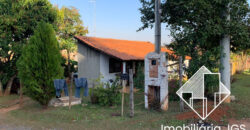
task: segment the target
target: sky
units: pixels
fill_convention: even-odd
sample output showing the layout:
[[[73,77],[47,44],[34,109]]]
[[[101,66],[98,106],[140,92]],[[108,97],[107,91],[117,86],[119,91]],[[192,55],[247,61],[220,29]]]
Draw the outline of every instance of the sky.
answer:
[[[146,41],[154,42],[154,29],[146,29],[142,31],[138,32],[137,31],[142,25],[140,19],[141,15],[139,11],[141,4],[139,0],[96,0],[96,9],[94,9],[94,4],[88,0],[50,0],[52,4],[57,5],[60,7],[64,6],[68,7],[72,6],[78,9],[84,24],[89,30],[89,34],[86,36],[93,36],[105,38],[110,38],[127,40]],[[169,30],[166,30],[166,26],[162,24],[162,42],[163,44],[171,42],[171,39]]]
[[[140,19],[141,15],[139,11],[141,4],[139,0],[50,0],[52,4],[57,5],[60,7],[64,6],[68,7],[72,6],[78,9],[84,24],[84,26],[88,27],[89,33],[87,36],[92,36],[106,38],[110,38],[128,40],[145,41],[149,41],[154,43],[154,29],[146,29],[142,31],[138,32],[137,31],[142,25]],[[165,24],[162,24],[162,44],[169,44],[172,38],[171,38],[169,29],[167,29]],[[91,1],[95,1],[96,8],[94,5]],[[250,3],[250,0],[247,1]]]

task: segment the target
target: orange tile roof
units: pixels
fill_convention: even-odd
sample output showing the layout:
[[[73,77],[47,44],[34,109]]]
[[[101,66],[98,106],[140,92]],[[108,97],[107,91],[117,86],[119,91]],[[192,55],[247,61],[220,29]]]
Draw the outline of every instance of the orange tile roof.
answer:
[[[154,51],[154,44],[150,43],[151,42],[137,41],[122,40],[114,39],[103,38],[91,37],[79,36],[75,36],[75,38],[88,45],[102,52],[120,59],[123,60],[144,60],[145,56],[149,53]],[[168,49],[162,47],[161,50],[161,51],[166,52],[171,55],[173,55],[174,52]],[[190,57],[186,57],[186,59],[191,59]]]

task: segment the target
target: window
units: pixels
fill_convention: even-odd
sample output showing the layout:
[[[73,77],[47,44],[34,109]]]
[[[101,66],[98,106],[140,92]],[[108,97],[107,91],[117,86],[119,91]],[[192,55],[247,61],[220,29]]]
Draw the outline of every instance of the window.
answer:
[[[156,60],[152,60],[151,63],[151,65],[156,65]]]
[[[110,58],[109,61],[109,73],[116,73],[121,72],[122,68],[122,62],[116,59],[112,58]]]

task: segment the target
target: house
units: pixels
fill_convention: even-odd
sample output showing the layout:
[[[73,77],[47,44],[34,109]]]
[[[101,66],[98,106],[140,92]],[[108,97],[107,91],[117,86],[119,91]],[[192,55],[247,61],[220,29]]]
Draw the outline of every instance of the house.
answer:
[[[93,84],[93,80],[98,78],[100,75],[104,75],[102,81],[106,82],[116,78],[118,76],[124,71],[128,72],[129,69],[133,69],[134,74],[135,73],[139,63],[144,63],[144,59],[147,54],[154,51],[154,44],[149,42],[141,41],[134,41],[114,39],[103,38],[91,37],[79,36],[75,36],[78,42],[78,55],[77,53],[78,61],[78,73],[79,77],[85,77],[89,80],[90,88]],[[161,48],[161,51],[168,53],[170,55],[174,55],[174,52],[166,48]],[[188,60],[192,58],[186,57],[185,63],[188,63]],[[169,65],[174,62],[169,61]]]

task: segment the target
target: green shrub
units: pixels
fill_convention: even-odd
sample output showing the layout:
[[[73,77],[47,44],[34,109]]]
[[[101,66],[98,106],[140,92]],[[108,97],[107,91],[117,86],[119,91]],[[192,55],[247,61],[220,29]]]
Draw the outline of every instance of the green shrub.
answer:
[[[179,80],[175,79],[171,80],[170,80],[168,84],[169,88],[169,101],[179,101],[180,99],[176,93],[179,88],[180,88],[179,85]],[[185,82],[187,81],[183,81],[183,85]]]
[[[204,83],[205,91],[205,95],[208,99],[212,99],[213,101],[214,97],[215,92],[219,92],[219,81],[220,83],[219,79],[219,75],[217,74],[207,74],[205,75],[204,76]]]
[[[179,82],[178,80],[170,80],[169,83],[169,100],[172,101],[178,101],[179,99],[178,95],[176,93],[179,88],[178,84],[179,85],[178,81]]]
[[[139,64],[136,74],[136,76],[134,78],[134,84],[135,88],[142,90],[144,90],[144,82],[145,78],[143,77],[145,77],[144,73],[143,64]]]
[[[24,93],[28,96],[37,101],[42,105],[46,107],[53,96],[55,96],[55,91],[53,83],[53,79],[58,79],[63,77],[63,70],[61,66],[61,56],[58,43],[52,25],[42,22],[40,22],[34,34],[30,39],[28,43],[23,47],[22,54],[17,64],[18,70],[18,75],[24,88]]]
[[[105,83],[101,82],[100,78],[96,80],[96,84],[97,83],[95,87],[90,89],[91,97],[91,102],[94,104],[98,104],[102,106],[111,106],[118,105],[120,103],[121,99],[121,95],[120,91],[121,87],[118,77],[112,84],[108,83]]]

